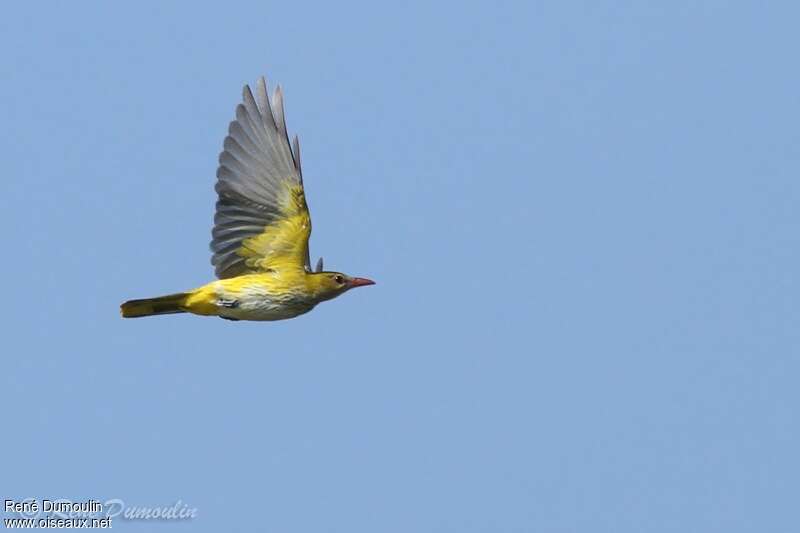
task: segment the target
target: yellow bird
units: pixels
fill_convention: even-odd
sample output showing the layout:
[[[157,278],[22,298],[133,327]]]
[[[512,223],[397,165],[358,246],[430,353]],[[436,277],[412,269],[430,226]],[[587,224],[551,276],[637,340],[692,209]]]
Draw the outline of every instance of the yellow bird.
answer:
[[[216,188],[218,196],[211,244],[212,260],[218,280],[193,290],[154,298],[127,301],[121,305],[122,316],[127,318],[187,312],[233,320],[271,321],[292,318],[307,312],[321,302],[337,297],[352,288],[375,284],[371,280],[322,270],[323,262],[319,259],[314,272],[311,268],[308,242],[311,231],[311,222],[303,187],[299,142],[296,135],[290,147],[285,121],[283,98],[280,85],[275,90],[270,101],[264,77],[258,81],[255,97],[247,84],[243,90],[243,102],[236,107],[236,119],[231,122],[219,161]]]

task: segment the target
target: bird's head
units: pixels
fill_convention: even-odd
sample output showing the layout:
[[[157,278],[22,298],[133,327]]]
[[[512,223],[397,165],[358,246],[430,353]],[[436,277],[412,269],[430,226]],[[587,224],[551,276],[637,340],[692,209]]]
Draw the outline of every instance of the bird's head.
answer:
[[[320,301],[328,300],[336,297],[353,288],[375,284],[375,282],[366,278],[352,277],[342,273],[324,271],[322,272],[316,272],[309,275],[313,289]]]

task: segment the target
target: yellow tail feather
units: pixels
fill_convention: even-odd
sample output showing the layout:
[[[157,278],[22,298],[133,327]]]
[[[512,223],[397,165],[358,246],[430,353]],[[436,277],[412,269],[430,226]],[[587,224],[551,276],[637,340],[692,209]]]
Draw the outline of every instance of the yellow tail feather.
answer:
[[[120,306],[122,317],[127,318],[143,317],[146,316],[186,312],[183,306],[187,297],[187,293],[178,293],[154,298],[131,300],[125,302]]]

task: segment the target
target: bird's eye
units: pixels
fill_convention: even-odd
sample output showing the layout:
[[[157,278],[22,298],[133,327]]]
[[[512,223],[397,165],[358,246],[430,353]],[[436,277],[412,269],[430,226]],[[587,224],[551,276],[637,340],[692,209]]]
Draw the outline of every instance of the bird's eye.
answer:
[[[336,283],[340,284],[344,283],[344,279],[343,276],[339,275],[337,275],[333,278],[336,282]]]

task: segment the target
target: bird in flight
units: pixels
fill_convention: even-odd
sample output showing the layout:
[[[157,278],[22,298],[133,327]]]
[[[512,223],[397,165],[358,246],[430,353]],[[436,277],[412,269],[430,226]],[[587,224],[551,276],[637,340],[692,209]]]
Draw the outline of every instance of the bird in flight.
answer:
[[[257,82],[255,96],[247,84],[243,90],[243,102],[236,107],[236,118],[230,124],[219,160],[216,188],[218,197],[210,247],[217,280],[190,291],[152,298],[126,301],[121,306],[121,316],[128,318],[177,313],[190,313],[234,320],[270,321],[292,318],[310,311],[319,303],[336,297],[353,288],[375,284],[372,280],[324,270],[322,258],[311,268],[308,242],[311,231],[311,222],[304,192],[299,143],[297,135],[290,146],[285,120],[282,90],[278,85],[270,99],[264,77]]]

